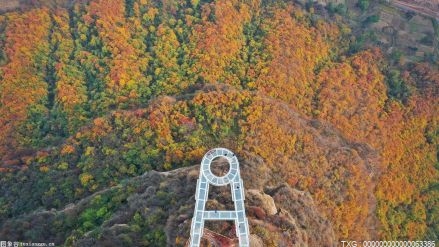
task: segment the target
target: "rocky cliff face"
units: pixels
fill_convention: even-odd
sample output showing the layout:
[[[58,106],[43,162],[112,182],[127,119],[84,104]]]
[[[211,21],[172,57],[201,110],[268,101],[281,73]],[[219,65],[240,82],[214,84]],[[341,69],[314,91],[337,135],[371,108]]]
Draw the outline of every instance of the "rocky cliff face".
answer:
[[[11,221],[4,224],[12,227],[3,230],[1,235],[5,234],[16,239],[24,239],[31,234],[37,234],[50,241],[57,242],[64,237],[55,234],[43,226],[55,226],[59,224],[69,224],[68,219],[72,217],[83,217],[85,208],[93,208],[94,204],[102,198],[108,196],[112,199],[124,194],[124,204],[116,210],[111,217],[103,222],[99,232],[90,232],[81,237],[68,239],[67,245],[78,246],[122,246],[130,243],[137,246],[184,246],[190,234],[190,225],[194,207],[194,198],[196,181],[198,177],[199,165],[161,173],[153,171],[129,180],[123,185],[117,186],[94,194],[75,204],[70,205],[59,211],[39,211],[17,220]],[[284,183],[273,187],[263,187],[264,181],[250,181],[248,175],[243,176],[246,192],[246,210],[250,226],[252,246],[332,246],[335,241],[334,233],[330,223],[319,211],[308,193],[294,189]],[[214,209],[233,209],[229,188],[223,187],[211,188],[207,208]],[[232,222],[207,222],[206,227],[227,237],[234,238],[234,230]],[[163,239],[158,242],[145,242],[142,238],[146,232],[155,232],[162,235]],[[242,169],[248,169],[250,164],[244,160]],[[38,229],[25,226],[42,226]]]
[[[349,234],[355,239],[375,239],[376,234],[373,230],[363,231],[364,226],[376,226],[375,207],[376,203],[373,191],[379,162],[376,153],[366,144],[349,141],[338,131],[326,123],[305,118],[282,103],[269,98],[261,98],[261,104],[273,106],[264,111],[264,116],[249,133],[263,133],[258,127],[268,125],[265,119],[275,119],[279,123],[276,136],[291,136],[299,141],[285,144],[298,150],[291,153],[281,150],[282,146],[272,138],[248,138],[243,149],[237,152],[246,191],[246,208],[254,246],[335,246],[340,238],[346,237],[337,233]],[[32,208],[27,215],[9,216],[0,229],[0,238],[23,240],[41,239],[61,245],[74,246],[184,246],[189,236],[189,231],[195,202],[194,198],[196,182],[199,175],[199,166],[192,166],[165,172],[148,172],[140,176],[119,180],[108,187],[83,196],[72,204],[48,211],[51,207]],[[224,210],[233,209],[230,188],[224,187],[217,188],[213,187],[209,193],[208,210]],[[232,222],[209,222],[205,227],[233,239],[235,230]],[[50,200],[50,189],[40,200]],[[269,150],[273,152],[256,155],[257,150]],[[215,169],[222,170],[222,163],[218,162]],[[61,180],[66,177],[61,175],[55,178]],[[30,176],[22,179],[34,179]],[[261,158],[262,154],[269,158]]]

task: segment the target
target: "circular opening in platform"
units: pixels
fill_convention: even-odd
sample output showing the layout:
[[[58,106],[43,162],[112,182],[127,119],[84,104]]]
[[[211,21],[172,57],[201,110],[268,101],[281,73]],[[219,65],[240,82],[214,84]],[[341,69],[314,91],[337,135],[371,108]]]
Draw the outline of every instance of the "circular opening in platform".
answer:
[[[212,160],[210,167],[212,174],[218,177],[222,177],[226,175],[230,170],[230,165],[227,159],[223,157],[217,157]]]

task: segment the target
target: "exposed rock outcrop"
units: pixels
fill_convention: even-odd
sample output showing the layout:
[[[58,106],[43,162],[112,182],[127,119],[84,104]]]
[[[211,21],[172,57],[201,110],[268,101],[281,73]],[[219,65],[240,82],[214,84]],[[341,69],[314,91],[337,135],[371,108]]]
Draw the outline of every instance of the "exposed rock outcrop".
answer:
[[[275,203],[272,197],[260,191],[253,189],[247,191],[246,196],[247,200],[251,201],[263,209],[264,209],[267,215],[275,215],[278,211],[276,207]]]
[[[25,225],[52,225],[66,218],[84,215],[80,213],[95,202],[97,197],[101,197],[108,193],[124,191],[128,193],[125,203],[119,208],[103,223],[99,233],[89,232],[76,239],[71,239],[67,242],[74,246],[106,246],[123,245],[130,243],[139,246],[158,246],[144,240],[143,234],[153,232],[157,229],[163,229],[166,239],[160,246],[183,246],[190,235],[190,225],[194,207],[194,195],[199,166],[194,166],[163,173],[152,171],[141,176],[130,179],[122,186],[117,186],[95,194],[76,204],[70,204],[65,210],[37,212],[6,224],[17,227],[14,229],[26,229]],[[331,225],[319,212],[309,194],[291,188],[287,185],[283,184],[274,188],[266,188],[265,192],[255,188],[246,188],[246,208],[250,226],[252,246],[332,246],[335,237]],[[230,193],[227,188],[212,188],[209,194],[208,206],[220,209],[227,209],[233,207]],[[235,237],[233,222],[221,222],[217,224],[207,221],[206,228],[231,238]],[[50,241],[58,242],[56,236],[52,236],[41,228],[41,233]],[[14,234],[13,236],[19,238],[29,233],[30,230]],[[138,221],[146,223],[140,226]],[[146,231],[144,227],[151,227]]]

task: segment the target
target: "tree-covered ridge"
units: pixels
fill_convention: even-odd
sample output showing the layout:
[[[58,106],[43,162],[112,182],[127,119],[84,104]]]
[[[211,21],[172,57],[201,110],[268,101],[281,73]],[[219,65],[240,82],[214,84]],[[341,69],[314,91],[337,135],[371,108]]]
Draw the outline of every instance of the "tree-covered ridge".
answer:
[[[399,69],[391,68],[386,55],[373,48],[350,54],[343,38],[349,34],[341,21],[329,22],[288,2],[278,1],[198,1],[96,0],[86,4],[76,4],[70,8],[41,8],[22,13],[10,13],[0,16],[0,30],[4,30],[0,37],[0,86],[0,147],[1,167],[0,228],[6,221],[40,208],[60,209],[89,195],[150,170],[165,171],[198,163],[205,151],[216,146],[228,146],[244,157],[248,152],[263,158],[266,168],[278,173],[279,180],[311,193],[320,208],[332,223],[339,239],[438,239],[439,234],[438,149],[439,72],[435,64],[415,64]],[[91,211],[72,224],[79,230],[60,229],[71,240],[96,228],[124,201],[108,202],[109,206],[102,213]]]

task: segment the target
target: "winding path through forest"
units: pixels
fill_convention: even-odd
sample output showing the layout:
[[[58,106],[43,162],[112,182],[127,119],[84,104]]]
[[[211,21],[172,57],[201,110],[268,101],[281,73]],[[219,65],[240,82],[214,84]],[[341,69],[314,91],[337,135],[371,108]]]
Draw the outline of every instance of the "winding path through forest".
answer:
[[[430,9],[426,7],[421,6],[416,4],[412,4],[407,2],[398,0],[395,0],[391,2],[394,6],[404,10],[413,11],[420,14],[435,18],[438,20],[439,20],[439,12],[435,11],[435,9]]]

